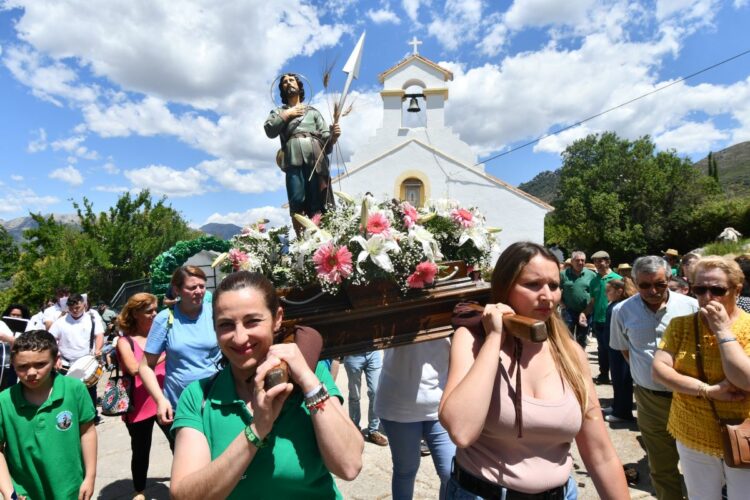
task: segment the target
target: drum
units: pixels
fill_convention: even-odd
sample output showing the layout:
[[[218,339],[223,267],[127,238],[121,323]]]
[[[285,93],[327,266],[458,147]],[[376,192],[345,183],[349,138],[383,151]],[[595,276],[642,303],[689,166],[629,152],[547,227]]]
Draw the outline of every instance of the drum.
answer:
[[[98,382],[103,372],[103,368],[97,359],[92,355],[87,355],[73,362],[69,368],[66,375],[70,377],[76,378],[82,381],[89,387],[95,386]]]

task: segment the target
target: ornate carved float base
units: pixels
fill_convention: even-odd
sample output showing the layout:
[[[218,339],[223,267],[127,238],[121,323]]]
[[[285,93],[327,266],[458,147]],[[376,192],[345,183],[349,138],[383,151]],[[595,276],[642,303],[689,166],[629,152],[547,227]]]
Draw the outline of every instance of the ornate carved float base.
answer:
[[[321,359],[329,358],[443,338],[452,335],[451,317],[454,306],[459,302],[471,300],[486,304],[490,297],[490,284],[480,281],[472,281],[467,277],[438,283],[435,287],[418,291],[382,305],[377,304],[354,307],[343,294],[337,297],[325,295],[308,303],[296,305],[285,304],[284,328],[298,324],[313,327],[321,333],[324,343]]]

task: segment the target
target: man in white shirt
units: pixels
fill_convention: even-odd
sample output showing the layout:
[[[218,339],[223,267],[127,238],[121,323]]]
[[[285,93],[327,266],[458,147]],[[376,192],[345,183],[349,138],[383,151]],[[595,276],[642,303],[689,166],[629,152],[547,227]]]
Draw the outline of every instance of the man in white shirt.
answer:
[[[62,367],[64,371],[79,359],[90,354],[100,356],[103,343],[103,335],[104,331],[101,322],[92,314],[86,312],[84,298],[79,294],[71,294],[67,299],[68,312],[52,324],[49,331],[58,342],[59,352],[62,359]],[[96,408],[96,386],[89,387],[89,393]]]
[[[677,467],[679,459],[674,438],[667,432],[667,422],[671,405],[672,392],[652,378],[652,369],[654,354],[665,330],[672,318],[692,314],[698,310],[698,303],[694,298],[670,291],[668,287],[671,271],[667,262],[660,256],[645,256],[634,261],[632,274],[639,293],[619,303],[613,308],[610,332],[610,347],[623,353],[630,366],[631,374],[635,384],[635,398],[638,410],[638,424],[647,454],[652,482],[659,500],[683,499],[681,476]]]
[[[44,322],[45,328],[49,331],[53,323],[58,319],[64,315],[67,310],[67,301],[70,294],[70,291],[68,287],[62,286],[56,290],[56,302],[44,310]]]

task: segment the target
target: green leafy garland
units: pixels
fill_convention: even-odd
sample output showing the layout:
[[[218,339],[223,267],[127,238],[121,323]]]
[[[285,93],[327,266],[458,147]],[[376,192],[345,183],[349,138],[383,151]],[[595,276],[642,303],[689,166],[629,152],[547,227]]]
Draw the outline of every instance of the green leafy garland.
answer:
[[[175,245],[155,258],[150,267],[151,279],[151,293],[161,296],[165,293],[169,285],[174,270],[185,263],[190,257],[203,250],[207,250],[219,252],[227,252],[231,246],[229,241],[219,239],[215,237],[206,235],[194,240],[182,241],[177,242]]]

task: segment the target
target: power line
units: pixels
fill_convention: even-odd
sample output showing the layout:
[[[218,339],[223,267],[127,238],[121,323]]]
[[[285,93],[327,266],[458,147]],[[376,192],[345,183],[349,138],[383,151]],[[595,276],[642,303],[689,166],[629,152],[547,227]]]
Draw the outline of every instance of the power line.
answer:
[[[664,85],[646,93],[603,111],[567,126],[554,132],[543,134],[535,139],[513,148],[507,151],[497,154],[474,165],[477,166],[491,161],[537,143],[546,138],[554,136],[615,110],[628,105],[634,102],[666,89],[674,85],[682,82],[750,53],[750,48],[733,56],[697,71],[668,84]]]

